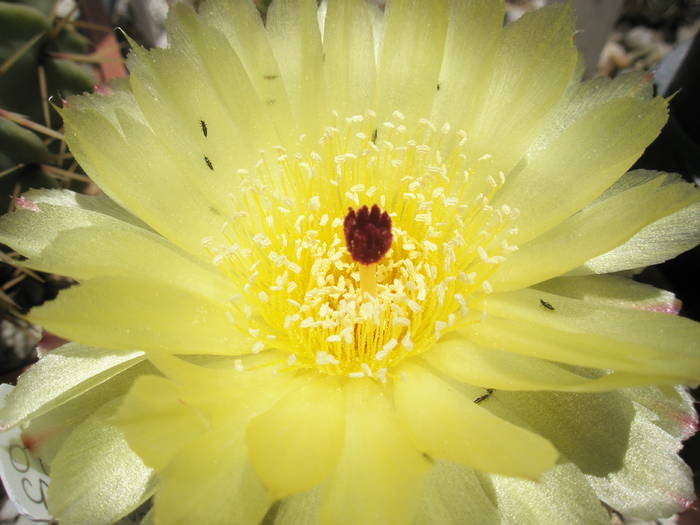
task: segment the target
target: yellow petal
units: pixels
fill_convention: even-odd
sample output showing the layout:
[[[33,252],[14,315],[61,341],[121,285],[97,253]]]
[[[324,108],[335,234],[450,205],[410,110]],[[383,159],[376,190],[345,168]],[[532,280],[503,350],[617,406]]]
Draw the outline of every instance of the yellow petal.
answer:
[[[496,391],[483,406],[500,418],[525,427],[550,441],[561,454],[562,461],[572,461],[585,473],[603,476],[620,468],[627,450],[630,425],[634,415],[633,403],[623,395],[623,391],[598,393],[531,392]]]
[[[516,523],[520,525],[538,525],[548,523],[579,523],[589,525],[610,525],[610,515],[600,502],[596,493],[591,488],[587,480],[576,466],[570,463],[559,464],[543,475],[542,479],[536,482],[501,476],[482,476],[482,482],[495,500],[501,519],[500,523]]]
[[[238,138],[241,131],[235,128],[211,82],[203,83],[206,78],[204,67],[198,62],[194,64],[181,60],[186,52],[181,46],[176,49],[157,49],[149,52],[158,55],[155,59],[136,47],[130,60],[130,85],[148,131],[139,129],[140,122],[123,119],[121,123],[127,137],[131,132],[142,136],[146,146],[161,165],[179,173],[186,172],[182,184],[195,190],[207,208],[202,211],[207,219],[218,220],[220,228],[233,201],[230,196],[239,190],[237,170],[251,167],[256,151],[249,142]],[[200,99],[193,101],[189,87],[185,90],[182,82],[175,82],[184,73],[191,79],[200,79],[194,91]],[[247,146],[245,154],[230,144],[239,144]],[[210,229],[205,236],[216,236],[218,229]],[[219,176],[228,172],[228,177]],[[160,157],[168,157],[166,162]],[[167,179],[163,177],[160,183]]]
[[[504,16],[504,6],[502,0],[494,0],[487,2],[477,0],[449,1],[448,26],[443,59],[439,76],[431,118],[438,127],[447,121],[457,128],[465,127],[464,123],[472,121],[475,113],[479,111],[480,96],[488,84],[483,80],[491,71],[497,47],[500,41]]]
[[[185,168],[183,163],[175,162],[171,153],[163,148],[157,135],[149,128],[132,95],[125,91],[118,91],[108,96],[71,97],[70,104],[60,112],[64,120],[66,141],[76,159],[105,193],[167,238],[191,252],[210,258],[202,245],[202,239],[207,236],[216,237],[223,222],[223,196],[216,197],[215,192],[206,190],[213,185],[201,183],[203,177],[211,177],[211,172],[201,157],[201,165]],[[198,120],[192,126],[199,126]]]
[[[73,343],[69,343],[55,350],[40,360],[20,376],[16,387],[8,397],[5,405],[0,411],[0,428],[8,428],[29,417],[37,417],[111,378],[144,360],[142,352],[122,352],[88,347]]]
[[[57,406],[53,406],[40,412],[29,416],[28,421],[22,432],[23,443],[35,454],[39,456],[44,464],[50,467],[51,463],[65,440],[73,430],[106,403],[125,395],[136,378],[145,374],[154,374],[158,372],[146,360],[140,362],[110,377],[101,383],[82,391],[77,395]],[[58,349],[52,351],[45,359],[62,350]],[[98,353],[98,349],[91,349],[94,353]],[[57,390],[54,394],[59,394],[61,390]]]
[[[700,378],[700,353],[697,348],[700,337],[700,324],[687,319],[660,313],[622,309],[554,295],[538,290],[527,290],[492,295],[484,302],[485,320],[470,329],[469,339],[477,343],[529,356],[587,367],[612,369],[645,375],[671,376],[679,383],[696,383]],[[542,300],[554,309],[544,308]]]
[[[171,43],[170,49],[146,51],[134,44],[129,62],[131,86],[136,100],[147,121],[161,142],[160,146],[184,169],[197,173],[201,188],[217,209],[230,209],[232,196],[240,192],[240,169],[252,169],[259,158],[259,151],[271,145],[280,143],[275,126],[264,110],[265,102],[257,97],[250,79],[229,41],[219,30],[195,15],[191,8],[181,5],[172,9],[168,21],[168,32]],[[181,81],[182,77],[190,79],[186,83]]]
[[[300,126],[301,131],[314,138],[321,133],[320,118],[327,118],[323,80],[323,51],[316,13],[317,3],[313,0],[277,0],[270,5],[267,15],[266,28],[271,47],[280,69],[293,114]]]
[[[517,225],[518,233],[512,241],[522,244],[554,226],[585,206],[601,194],[630,167],[657,134],[667,119],[666,101],[662,99],[642,100],[632,97],[627,97],[610,101],[593,108],[553,139],[546,149],[535,152],[527,158],[527,162],[508,175],[505,186],[496,196],[495,205],[506,204],[521,211]]]
[[[598,378],[585,377],[571,372],[549,361],[512,353],[498,347],[489,347],[481,346],[469,341],[467,333],[453,336],[447,336],[423,356],[432,365],[447,375],[465,383],[498,390],[539,391],[545,390],[583,392],[605,391],[634,386],[653,384],[675,384],[679,379],[650,373],[642,375],[617,372]]]
[[[375,64],[379,64],[382,46],[382,40],[384,32],[385,18],[385,12],[380,5],[372,3],[366,3],[367,8],[371,23],[374,46],[374,50]]]
[[[162,352],[150,352],[147,357],[164,375],[176,383],[186,401],[200,407],[230,415],[232,411],[230,407],[235,406],[240,417],[251,417],[268,409],[285,394],[294,377],[294,373],[279,373],[275,365],[287,362],[278,355],[268,352],[255,356],[248,356],[230,363],[224,362],[221,367],[215,366],[198,365]]]
[[[522,246],[498,267],[491,279],[494,289],[501,291],[523,288],[563,274],[595,256],[606,252],[623,243],[648,224],[683,207],[700,196],[692,185],[675,180],[666,181],[666,175],[662,174],[657,178],[602,199],[569,218],[551,230]]]
[[[374,95],[376,74],[372,28],[366,2],[362,0],[342,0],[329,3],[324,28],[324,78],[329,108],[337,110],[341,116],[350,116],[365,113],[367,109],[372,107]]]
[[[285,374],[276,374],[272,367],[266,366],[248,371],[238,371],[232,368],[211,368],[190,363],[163,353],[151,353],[148,358],[176,385],[179,396],[188,406],[187,419],[200,412],[210,424],[209,429],[180,450],[160,474],[160,487],[155,499],[154,519],[156,524],[190,524],[202,520],[213,525],[257,523],[263,516],[271,501],[269,494],[249,463],[244,435],[251,418],[269,409],[286,391],[286,386],[292,378]],[[145,443],[148,438],[146,429],[141,442]],[[144,432],[143,428],[135,427],[133,432]],[[144,424],[152,416],[145,414]],[[182,499],[183,491],[189,495]],[[152,406],[158,408],[157,400]]]
[[[32,189],[22,194],[26,199],[38,205],[45,204],[87,210],[110,216],[120,221],[125,222],[142,229],[150,230],[147,224],[142,221],[111,199],[104,193],[100,193],[96,195],[87,195],[78,193],[65,189]]]
[[[687,509],[695,499],[692,471],[678,454],[683,439],[688,438],[688,422],[692,428],[691,433],[697,428],[697,416],[693,407],[693,399],[687,400],[682,408],[659,392],[651,389],[635,389],[633,396],[635,415],[629,430],[626,449],[621,467],[603,476],[587,475],[588,481],[602,501],[628,516],[647,521],[653,520],[661,516],[669,516]],[[686,427],[682,433],[677,434],[669,430],[667,424],[675,427],[680,424]],[[645,402],[646,406],[640,405],[639,401]]]
[[[529,13],[505,28],[490,74],[485,75],[484,80],[474,82],[474,87],[466,92],[464,96],[476,96],[478,101],[464,125],[469,138],[468,149],[478,157],[484,154],[492,154],[500,169],[507,173],[521,158],[543,124],[547,115],[556,105],[570,81],[577,61],[577,55],[573,42],[574,22],[570,7],[564,4],[557,4]]]
[[[376,108],[380,123],[390,119],[393,111],[398,110],[402,112],[406,119],[405,125],[415,124],[418,119],[429,116],[437,85],[447,29],[447,2],[443,0],[428,2],[417,0],[394,0],[387,7],[377,81],[377,91]]]
[[[403,379],[396,381],[394,392],[395,404],[401,419],[410,431],[416,446],[434,458],[457,462],[485,472],[495,472],[513,476],[535,479],[554,465],[558,454],[555,448],[546,439],[496,417],[459,393],[421,366],[407,363],[400,369]]]
[[[700,330],[700,324],[689,319],[653,312],[631,310],[598,304],[593,307],[588,302],[551,294],[538,290],[528,289],[512,292],[492,295],[484,304],[486,312],[511,319],[540,324],[546,327],[556,328],[574,333],[596,333],[603,336],[616,338],[623,342],[653,346],[660,350],[677,352],[679,357],[698,358],[698,337]],[[552,309],[542,308],[541,299],[559,308]]]
[[[203,297],[178,287],[176,283],[169,285],[148,280],[103,277],[88,280],[79,285],[63,291],[58,298],[32,310],[29,317],[32,321],[61,336],[97,346],[126,350],[136,348],[188,354],[217,354],[232,355],[248,353],[252,345],[247,339],[226,316],[227,308],[226,304]]]
[[[224,34],[205,17],[197,16],[193,10],[184,4],[176,4],[169,13],[168,32],[171,47],[187,57],[187,67],[193,68],[196,78],[188,75],[190,85],[176,84],[186,89],[173,91],[169,89],[170,102],[179,103],[176,112],[182,120],[185,132],[205,150],[212,162],[217,159],[215,167],[231,173],[248,166],[258,160],[258,151],[268,145],[281,143],[281,138],[277,134],[275,122],[271,120],[265,110],[266,102],[256,95],[252,80],[244,67],[238,54]],[[152,69],[160,84],[170,88],[173,73],[188,74],[182,71],[175,72]],[[191,99],[194,92],[197,98],[186,107],[182,106],[184,96]],[[207,133],[205,137],[201,124],[193,127],[192,122],[198,124],[198,119],[204,120],[207,126]],[[201,164],[201,156],[193,159]],[[196,87],[191,85],[191,81],[198,82]],[[225,182],[216,180],[215,185]]]
[[[629,376],[625,372],[647,377],[641,384],[657,383],[664,384],[697,383],[700,371],[697,364],[691,359],[674,358],[676,362],[670,363],[665,362],[664,353],[650,347],[626,342],[592,333],[574,333],[545,326],[534,323],[526,324],[522,322],[491,317],[470,331],[469,338],[480,345],[497,348],[527,356],[584,367],[616,370],[623,378]]]
[[[549,441],[531,432],[496,417],[459,393],[420,365],[408,364],[401,367],[400,373],[404,378],[396,381],[394,393],[397,410],[403,423],[407,426],[417,447],[436,459],[443,459],[460,463],[485,472],[501,473],[506,475],[535,479],[554,465],[559,454]]]
[[[641,72],[631,72],[620,75],[613,79],[605,77],[600,77],[581,82],[577,81],[569,86],[559,104],[548,118],[543,128],[538,134],[537,139],[528,147],[528,154],[532,155],[536,152],[547,148],[555,138],[576,121],[594,108],[613,100],[628,97],[633,97],[642,100],[647,100],[653,97],[653,85],[647,73]]]
[[[215,300],[227,301],[235,292],[224,277],[156,234],[104,214],[76,207],[68,207],[39,202],[37,211],[21,209],[0,218],[0,240],[30,259],[22,263],[30,268],[69,276],[78,279],[89,279],[97,277],[131,277],[163,282],[169,284],[174,282],[195,293],[205,295]],[[84,196],[83,201],[91,198]]]
[[[270,525],[319,525],[320,494],[322,490],[318,487],[310,491],[304,493],[291,496],[280,502],[279,507],[274,515],[274,519],[269,524]],[[264,525],[268,525],[267,520]]]
[[[209,25],[221,31],[240,59],[253,85],[258,97],[265,105],[264,115],[269,116],[284,145],[294,144],[300,132],[293,118],[284,82],[259,12],[253,2],[245,0],[210,0],[200,7],[200,13]]]
[[[190,525],[196,523],[211,525],[252,524],[260,522],[271,502],[270,498],[245,457],[245,446],[241,430],[236,423],[214,429],[191,444],[188,448],[181,452],[161,475],[159,489],[154,498],[154,525]]]
[[[321,509],[321,524],[326,525],[383,525],[389,523],[409,523],[415,510],[422,480],[429,467],[429,462],[412,446],[397,419],[392,406],[379,385],[368,379],[354,379],[345,386],[346,406],[345,439],[339,463],[335,472],[323,487]]]
[[[310,489],[328,477],[336,465],[342,447],[344,431],[344,419],[343,394],[336,377],[320,378],[313,376],[301,376],[292,391],[266,412],[254,418],[248,426],[247,439],[251,462],[265,484],[270,490],[275,500]]]
[[[694,400],[687,387],[680,385],[674,387],[663,387],[649,386],[644,388],[630,389],[624,392],[625,396],[631,400],[639,410],[639,414],[651,421],[670,435],[682,442],[695,433],[698,425],[698,415],[694,409]]]
[[[459,464],[449,462],[437,461],[426,480],[421,498],[421,505],[415,520],[414,525],[463,525],[466,516],[477,517],[479,525],[500,525],[501,521],[496,504],[491,499],[474,470]]]
[[[674,314],[680,310],[681,306],[680,302],[672,292],[654,287],[619,275],[600,275],[598,276],[561,277],[538,284],[536,288],[549,293],[584,300],[589,303],[598,303],[619,308],[624,308]]]
[[[152,472],[128,446],[122,434],[109,422],[120,400],[116,399],[104,406],[73,431],[52,463],[51,470],[51,481],[48,491],[48,507],[52,515],[62,523],[74,525],[110,525],[135,509],[150,496],[155,486]]]
[[[697,246],[700,242],[700,202],[696,202],[647,226],[638,232],[624,244],[606,253],[593,258],[585,262],[582,266],[573,270],[568,274],[577,275],[608,273],[639,268],[661,263]]]
[[[149,467],[161,471],[175,456],[185,446],[207,430],[208,422],[204,415],[185,400],[175,384],[161,377],[153,376],[142,376],[137,380],[124,398],[113,419],[114,424],[121,430],[130,446]]]

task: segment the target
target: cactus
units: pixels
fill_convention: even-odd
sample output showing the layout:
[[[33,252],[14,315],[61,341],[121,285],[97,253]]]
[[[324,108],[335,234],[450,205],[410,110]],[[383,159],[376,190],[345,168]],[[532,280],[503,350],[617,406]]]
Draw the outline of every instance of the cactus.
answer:
[[[89,70],[74,62],[54,57],[58,53],[84,53],[88,46],[88,41],[51,14],[49,2],[36,0],[31,3],[39,7],[16,3],[0,2],[0,108],[26,116],[30,121],[43,123],[47,128],[58,129],[59,119],[50,112],[48,97],[77,93],[91,89],[94,80]],[[31,187],[57,185],[55,177],[48,176],[38,165],[63,152],[57,140],[47,146],[46,135],[40,136],[21,127],[18,123],[4,119],[0,125],[0,173],[5,173],[0,180],[0,209],[7,209],[10,196]],[[59,168],[63,167],[63,158],[53,162]]]
[[[50,187],[69,187],[76,190],[84,189],[87,178],[76,169],[62,139],[60,120],[50,107],[49,97],[61,98],[68,95],[91,90],[95,82],[91,67],[65,57],[85,56],[89,46],[88,40],[74,30],[70,21],[54,15],[55,2],[51,0],[26,0],[22,2],[0,2],[0,211],[4,212],[14,205],[14,198],[29,188]],[[22,353],[30,353],[36,343],[36,336],[29,337],[29,326],[7,312],[23,311],[52,297],[64,283],[51,276],[40,275],[12,265],[12,260],[5,250],[0,253],[0,311],[4,333],[10,331],[9,322],[19,334],[0,338],[0,362],[16,365]],[[0,369],[0,374],[9,371]]]

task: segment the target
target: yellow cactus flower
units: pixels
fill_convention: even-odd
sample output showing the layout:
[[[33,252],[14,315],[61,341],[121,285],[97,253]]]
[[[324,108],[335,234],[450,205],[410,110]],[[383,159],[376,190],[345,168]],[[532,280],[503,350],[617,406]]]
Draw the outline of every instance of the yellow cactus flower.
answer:
[[[674,295],[631,280],[632,270],[666,260],[698,243],[699,191],[673,174],[628,170],[667,120],[667,106],[640,73],[583,82],[573,41],[574,18],[567,4],[553,4],[502,28],[503,2],[492,0],[392,0],[385,11],[356,0],[276,0],[263,23],[251,1],[208,0],[195,12],[177,4],[168,22],[170,48],[147,51],[133,44],[127,81],[103,93],[70,98],[61,110],[71,152],[108,197],[87,197],[60,190],[26,193],[23,208],[0,220],[0,239],[27,258],[22,265],[74,277],[80,283],[30,313],[29,319],[72,341],[40,361],[22,377],[0,415],[3,426],[26,424],[25,442],[50,464],[49,508],[62,524],[110,524],[152,497],[154,505],[144,524],[392,524],[609,523],[608,507],[643,520],[669,516],[694,501],[691,475],[676,453],[697,424],[690,397],[681,386],[700,382],[700,325],[680,316]]]

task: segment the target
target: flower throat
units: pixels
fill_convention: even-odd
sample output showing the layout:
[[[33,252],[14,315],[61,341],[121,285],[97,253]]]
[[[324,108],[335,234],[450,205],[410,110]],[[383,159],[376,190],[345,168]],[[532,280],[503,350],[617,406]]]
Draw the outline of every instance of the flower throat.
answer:
[[[513,247],[508,242],[517,212],[506,206],[494,207],[490,203],[506,178],[495,169],[491,156],[470,154],[466,134],[444,125],[439,130],[427,119],[407,126],[401,113],[394,112],[392,120],[378,125],[375,113],[334,119],[316,143],[302,136],[292,152],[280,146],[264,152],[254,168],[238,170],[241,190],[232,204],[233,211],[221,229],[228,242],[225,246],[204,240],[214,262],[242,291],[233,301],[229,315],[233,328],[249,339],[253,354],[270,348],[284,352],[288,367],[314,369],[325,373],[353,377],[372,377],[383,382],[395,364],[408,356],[419,354],[448,332],[481,320],[472,307],[492,290],[488,278]]]

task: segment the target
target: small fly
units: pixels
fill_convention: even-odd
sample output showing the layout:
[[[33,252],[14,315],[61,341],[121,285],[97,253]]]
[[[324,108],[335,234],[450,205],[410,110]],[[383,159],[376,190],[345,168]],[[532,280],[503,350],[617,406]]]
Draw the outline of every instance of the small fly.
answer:
[[[540,302],[543,307],[551,311],[554,311],[555,309],[551,304],[547,302],[542,299],[540,299]]]
[[[476,398],[473,402],[476,404],[478,404],[482,402],[490,397],[494,391],[494,389],[490,388],[486,388],[487,393]]]

